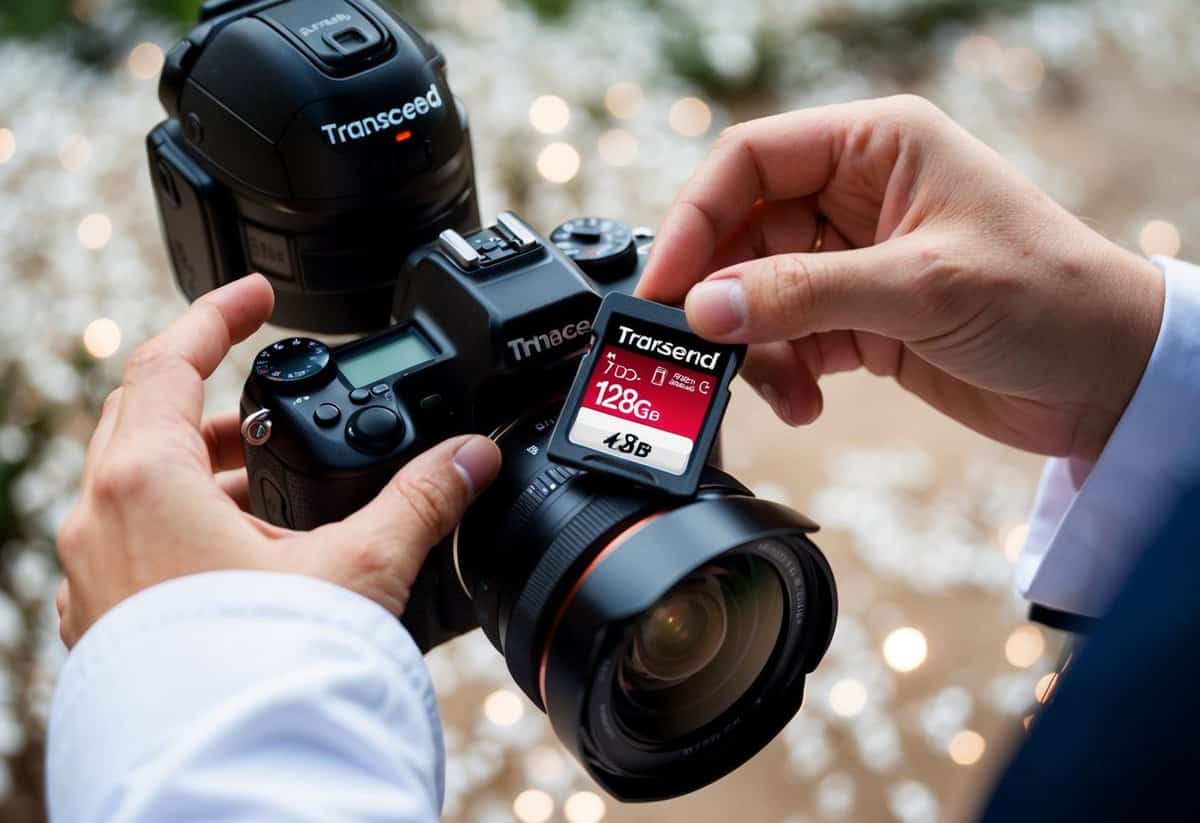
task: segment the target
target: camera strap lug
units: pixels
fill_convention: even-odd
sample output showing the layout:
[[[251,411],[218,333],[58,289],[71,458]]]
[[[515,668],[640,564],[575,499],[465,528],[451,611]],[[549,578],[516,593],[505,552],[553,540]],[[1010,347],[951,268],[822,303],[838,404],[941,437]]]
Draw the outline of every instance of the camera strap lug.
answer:
[[[270,439],[272,428],[272,422],[270,418],[270,411],[266,409],[260,409],[246,417],[241,424],[241,434],[245,442],[251,446],[262,446]]]

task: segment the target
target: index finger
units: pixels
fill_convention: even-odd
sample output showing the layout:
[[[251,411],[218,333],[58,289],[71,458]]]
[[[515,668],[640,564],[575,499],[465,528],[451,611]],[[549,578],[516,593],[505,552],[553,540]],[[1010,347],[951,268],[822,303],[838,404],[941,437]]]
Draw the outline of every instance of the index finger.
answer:
[[[203,384],[228,353],[232,345],[250,336],[267,320],[273,307],[273,291],[264,277],[256,274],[241,278],[206,295],[195,302],[186,313],[158,335],[143,345],[131,356],[123,381],[124,389],[117,426],[121,428],[134,421],[143,426],[167,420],[185,421],[199,427],[203,403]]]
[[[704,278],[716,247],[749,218],[755,203],[810,196],[824,188],[835,172],[848,120],[847,104],[787,113],[750,121],[727,129],[676,199],[660,227],[650,259],[637,291],[639,296],[674,303],[680,302],[692,285]]]

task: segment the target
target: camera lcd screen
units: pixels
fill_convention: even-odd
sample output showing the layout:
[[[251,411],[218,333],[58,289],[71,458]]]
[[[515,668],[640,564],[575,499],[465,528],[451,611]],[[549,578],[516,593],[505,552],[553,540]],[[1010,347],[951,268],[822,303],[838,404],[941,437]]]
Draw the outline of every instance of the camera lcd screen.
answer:
[[[396,335],[389,337],[378,343],[338,357],[338,365],[342,373],[356,387],[368,386],[390,376],[409,370],[434,359],[438,353],[420,331],[414,328],[409,328]]]
[[[687,472],[700,434],[716,398],[725,390],[720,381],[731,353],[694,337],[636,318],[614,313],[608,322],[584,390],[577,413],[568,432],[568,440],[574,444],[678,476]]]

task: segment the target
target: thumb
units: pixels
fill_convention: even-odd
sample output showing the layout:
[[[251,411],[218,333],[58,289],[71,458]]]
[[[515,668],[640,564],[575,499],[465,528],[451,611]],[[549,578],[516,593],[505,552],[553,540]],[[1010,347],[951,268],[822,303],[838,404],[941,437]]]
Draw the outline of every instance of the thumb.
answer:
[[[911,235],[882,244],[848,251],[777,255],[743,262],[717,272],[691,289],[684,303],[689,322],[698,334],[713,340],[752,343],[795,339],[819,332],[844,329],[868,331],[900,339],[929,336],[920,324],[931,319],[919,310],[919,304],[925,304],[922,273],[935,268],[938,256],[922,249]]]
[[[450,533],[461,520],[469,504],[495,479],[502,461],[498,447],[489,439],[476,434],[450,439],[425,452],[406,465],[371,502],[350,517],[310,533],[317,554],[323,556],[324,569],[316,574],[372,598],[396,614],[403,610],[409,590],[429,550]]]

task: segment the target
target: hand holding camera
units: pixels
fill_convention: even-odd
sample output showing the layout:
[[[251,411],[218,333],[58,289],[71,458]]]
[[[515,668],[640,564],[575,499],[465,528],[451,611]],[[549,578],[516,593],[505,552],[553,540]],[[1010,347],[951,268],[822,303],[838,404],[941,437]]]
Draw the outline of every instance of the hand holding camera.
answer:
[[[59,534],[59,555],[67,576],[58,597],[63,639],[71,647],[103,613],[139,590],[177,576],[218,569],[256,569],[312,575],[365,595],[397,614],[404,611],[410,588],[427,551],[457,523],[470,500],[491,482],[500,465],[495,447],[483,437],[456,437],[422,454],[387,483],[374,499],[351,517],[311,532],[294,532],[268,523],[244,511],[248,504],[239,419],[233,415],[202,422],[203,381],[226,355],[230,346],[256,331],[272,310],[272,291],[258,276],[241,279],[198,300],[184,316],[133,354],[121,387],[109,396],[87,453],[81,501]],[[166,517],[147,517],[147,512],[170,512]]]

